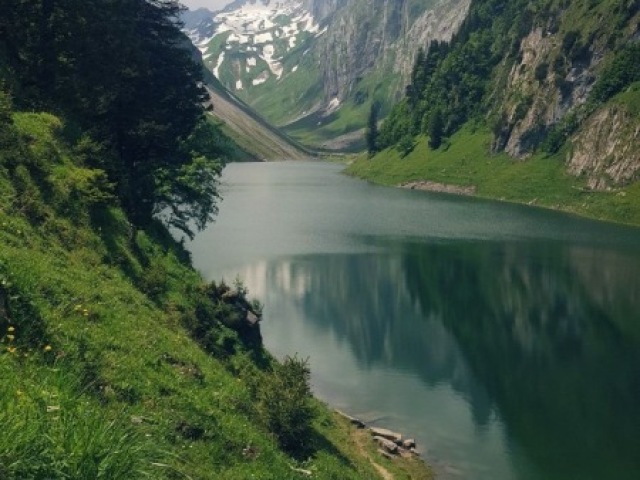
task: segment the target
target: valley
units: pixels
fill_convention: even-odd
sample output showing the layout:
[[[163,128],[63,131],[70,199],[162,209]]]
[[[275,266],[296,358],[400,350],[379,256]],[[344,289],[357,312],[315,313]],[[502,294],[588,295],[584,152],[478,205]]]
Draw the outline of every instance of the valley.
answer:
[[[367,1],[289,0],[276,2],[252,1],[235,1],[218,13],[201,10],[184,17],[184,31],[201,51],[205,65],[222,83],[225,87],[244,101],[266,119],[306,146],[319,149],[356,151],[363,146],[361,131],[364,127],[368,110],[374,102],[386,113],[399,98],[408,78],[416,51],[410,44],[415,41],[449,40],[464,18],[469,0],[439,1]]]
[[[640,355],[640,0],[184,0],[188,11],[177,0],[0,0],[0,375],[0,479],[140,479],[499,480],[640,479]]]

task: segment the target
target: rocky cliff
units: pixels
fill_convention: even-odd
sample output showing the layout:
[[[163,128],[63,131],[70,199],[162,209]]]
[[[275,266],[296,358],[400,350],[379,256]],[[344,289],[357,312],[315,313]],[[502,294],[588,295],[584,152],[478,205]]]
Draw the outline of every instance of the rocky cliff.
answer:
[[[505,152],[518,162],[533,157],[553,157],[565,162],[568,173],[584,178],[584,190],[607,190],[628,185],[640,179],[640,0],[618,0],[528,1],[472,0],[466,17],[454,39],[447,45],[432,43],[425,55],[418,57],[410,77],[411,83],[402,101],[398,103],[382,126],[375,148],[381,150],[394,145],[404,155],[410,154],[418,134],[427,135],[431,150],[448,145],[447,140],[466,126],[471,130],[484,129],[492,132],[491,153]]]
[[[638,97],[638,87],[629,87],[639,72],[640,2],[632,0],[587,2],[579,1],[551,7],[537,15],[531,29],[521,40],[515,61],[505,61],[499,71],[495,85],[493,111],[500,118],[494,141],[494,151],[504,150],[517,159],[525,159],[541,149],[554,154],[564,143],[568,151],[566,157],[568,173],[586,177],[589,188],[602,190],[630,183],[640,178],[640,118],[634,112],[634,99]],[[627,101],[617,101],[612,95],[626,90]]]
[[[373,93],[387,81],[391,87],[384,90],[388,98],[397,100],[407,83],[409,74],[419,45],[426,47],[433,40],[450,40],[465,17],[470,0],[425,1],[395,0],[344,0],[344,5],[328,28],[327,34],[320,39],[316,48],[317,59],[323,76],[325,104],[336,98],[341,102],[353,95],[355,102],[363,101],[362,96]],[[358,86],[368,75],[381,79],[375,84],[374,92],[359,90]],[[386,99],[376,98],[384,103]]]
[[[291,134],[311,143],[320,143],[321,137],[330,138],[363,128],[371,103],[378,102],[385,112],[401,95],[405,88],[418,45],[426,46],[433,40],[449,40],[465,16],[471,0],[238,0],[220,12],[210,14],[208,19],[193,15],[185,17],[185,31],[202,52],[206,65],[224,85],[272,122],[281,126],[291,125]],[[323,132],[320,137],[308,138],[309,132]]]

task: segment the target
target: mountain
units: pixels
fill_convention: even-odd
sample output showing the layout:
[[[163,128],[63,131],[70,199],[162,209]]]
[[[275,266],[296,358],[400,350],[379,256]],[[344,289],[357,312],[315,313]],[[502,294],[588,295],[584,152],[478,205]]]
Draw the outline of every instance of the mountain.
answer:
[[[465,16],[470,0],[280,0],[237,0],[222,11],[211,14],[208,18],[184,17],[185,31],[203,54],[206,65],[225,86],[267,119],[285,130],[303,143],[327,148],[362,145],[360,130],[364,126],[371,103],[377,102],[385,114],[404,91],[416,52],[415,42],[427,44],[432,40],[449,40]]]
[[[363,170],[363,176],[391,179],[383,170],[393,170],[394,183],[427,181],[467,186],[481,195],[558,207],[598,217],[640,224],[640,0],[619,0],[529,1],[473,0],[468,15],[454,39],[449,44],[433,43],[417,56],[405,96],[394,108],[383,124],[373,150],[385,150]],[[406,157],[402,167],[395,157]]]

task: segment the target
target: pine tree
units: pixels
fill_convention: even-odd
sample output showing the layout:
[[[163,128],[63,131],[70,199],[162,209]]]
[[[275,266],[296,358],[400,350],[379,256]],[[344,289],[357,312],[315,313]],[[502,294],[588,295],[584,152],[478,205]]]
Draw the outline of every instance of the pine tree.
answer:
[[[444,131],[444,124],[443,117],[442,113],[440,109],[436,109],[433,113],[430,119],[428,126],[429,144],[430,148],[435,149],[439,148],[442,143],[442,139]]]
[[[370,109],[365,136],[366,143],[369,154],[372,155],[379,151],[378,146],[378,123],[379,105],[377,102],[373,102]]]
[[[144,227],[161,209],[174,212],[179,218],[178,224],[186,229],[192,216],[199,226],[215,212],[215,206],[206,195],[215,192],[215,182],[219,169],[213,159],[185,145],[194,130],[203,120],[203,100],[208,96],[201,86],[202,67],[195,64],[176,20],[182,7],[176,0],[1,0],[3,13],[0,17],[0,55],[5,57],[19,94],[15,96],[17,108],[52,111],[86,132],[107,154],[92,157],[88,166],[104,170],[116,187],[120,201],[135,225]],[[207,180],[204,185],[196,185],[198,175]]]

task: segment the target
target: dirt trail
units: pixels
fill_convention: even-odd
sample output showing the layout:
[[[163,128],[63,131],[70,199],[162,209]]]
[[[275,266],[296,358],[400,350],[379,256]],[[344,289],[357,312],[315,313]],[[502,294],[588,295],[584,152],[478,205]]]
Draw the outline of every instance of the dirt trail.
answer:
[[[395,480],[394,475],[381,465],[375,462],[365,448],[365,444],[368,440],[368,435],[356,434],[356,445],[358,450],[361,455],[369,461],[384,480]]]

